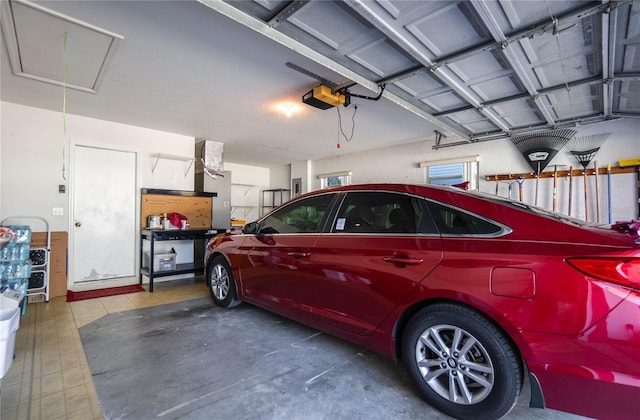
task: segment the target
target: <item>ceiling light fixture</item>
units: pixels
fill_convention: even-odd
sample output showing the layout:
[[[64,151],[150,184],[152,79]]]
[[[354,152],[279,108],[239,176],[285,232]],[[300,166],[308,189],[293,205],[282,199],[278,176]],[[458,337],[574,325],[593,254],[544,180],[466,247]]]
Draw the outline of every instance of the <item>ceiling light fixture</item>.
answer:
[[[296,110],[297,112],[298,106],[295,105],[290,103],[285,103],[280,106],[280,109],[284,112],[287,117],[291,117]]]

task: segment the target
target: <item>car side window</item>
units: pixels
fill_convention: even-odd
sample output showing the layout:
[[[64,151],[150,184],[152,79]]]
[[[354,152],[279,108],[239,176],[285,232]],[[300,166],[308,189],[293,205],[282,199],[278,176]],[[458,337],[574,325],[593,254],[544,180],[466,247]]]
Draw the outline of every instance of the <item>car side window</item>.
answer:
[[[320,224],[335,194],[323,194],[323,195],[311,197],[294,202],[279,209],[263,220],[260,227],[259,234],[286,234],[309,233],[318,233],[321,229]]]
[[[429,210],[435,222],[437,227],[441,234],[485,235],[497,234],[503,230],[503,228],[484,219],[451,207],[445,206],[431,201],[427,201]]]
[[[422,209],[417,198],[404,194],[389,192],[379,192],[348,192],[342,203],[332,227],[332,232],[359,233],[385,233],[389,234],[406,233],[416,233],[422,214]]]

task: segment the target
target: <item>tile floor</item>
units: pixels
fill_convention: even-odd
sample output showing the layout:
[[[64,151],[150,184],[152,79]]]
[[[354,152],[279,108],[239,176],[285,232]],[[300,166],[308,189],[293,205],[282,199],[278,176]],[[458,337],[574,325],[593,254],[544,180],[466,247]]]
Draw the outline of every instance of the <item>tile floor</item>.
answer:
[[[16,335],[15,352],[16,356],[10,369],[0,381],[0,418],[4,420],[75,419],[81,420],[104,419],[79,335],[78,328],[110,313],[187,300],[209,295],[202,278],[192,279],[155,283],[154,293],[142,292],[66,303],[66,297],[52,298],[50,302],[29,304],[25,316],[21,318],[20,327]]]

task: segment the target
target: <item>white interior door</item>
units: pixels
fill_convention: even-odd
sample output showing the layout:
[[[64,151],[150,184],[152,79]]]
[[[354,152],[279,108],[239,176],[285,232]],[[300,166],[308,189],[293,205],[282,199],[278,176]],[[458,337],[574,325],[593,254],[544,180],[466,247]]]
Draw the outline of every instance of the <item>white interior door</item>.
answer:
[[[76,145],[74,150],[73,193],[72,213],[73,221],[73,235],[71,255],[72,273],[73,284],[105,280],[120,284],[116,279],[127,280],[126,285],[136,278],[135,272],[136,238],[136,154],[131,152],[103,149]]]

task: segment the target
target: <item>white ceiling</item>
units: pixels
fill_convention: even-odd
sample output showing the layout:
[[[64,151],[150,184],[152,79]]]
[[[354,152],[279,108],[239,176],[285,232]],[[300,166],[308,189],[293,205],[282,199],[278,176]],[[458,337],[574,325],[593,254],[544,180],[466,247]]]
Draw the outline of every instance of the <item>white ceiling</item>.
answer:
[[[497,1],[293,1],[181,1],[61,1],[32,3],[122,37],[95,93],[66,88],[66,112],[223,142],[226,161],[268,167],[435,138],[435,130],[445,134],[441,146],[488,139],[529,131],[591,123],[619,117],[637,118],[639,114],[639,3],[621,2],[620,7],[605,9],[602,2],[536,0],[511,2]],[[14,75],[3,36],[0,95],[1,100],[61,111],[63,104],[63,87]],[[301,96],[319,83],[314,74],[363,96],[376,96],[381,82],[387,85],[383,97],[378,102],[354,97],[350,106],[340,108],[343,132],[349,137],[356,103],[355,127],[352,141],[339,140],[338,109],[320,110],[301,103]],[[41,38],[52,67],[60,67],[67,55],[70,75],[90,66],[73,55],[86,48],[86,39],[68,30],[66,51],[63,25],[57,34],[35,23],[26,32]],[[286,101],[298,104],[300,110],[288,119],[276,106]],[[288,62],[307,70],[307,74],[290,68]]]

